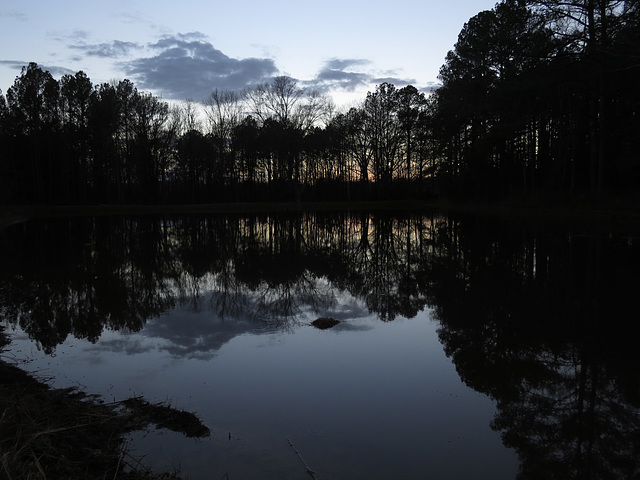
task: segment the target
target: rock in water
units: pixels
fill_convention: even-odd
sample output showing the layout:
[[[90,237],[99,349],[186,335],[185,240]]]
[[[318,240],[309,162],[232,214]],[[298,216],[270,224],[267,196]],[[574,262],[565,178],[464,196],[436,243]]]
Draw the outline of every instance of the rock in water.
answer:
[[[312,325],[317,328],[322,330],[331,328],[340,323],[339,321],[329,317],[321,317],[312,322]]]

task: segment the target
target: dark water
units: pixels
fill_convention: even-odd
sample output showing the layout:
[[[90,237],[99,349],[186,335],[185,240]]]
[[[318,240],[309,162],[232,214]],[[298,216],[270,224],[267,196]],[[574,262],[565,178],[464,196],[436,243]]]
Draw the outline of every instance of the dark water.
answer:
[[[310,479],[302,460],[322,479],[593,478],[637,478],[640,473],[640,364],[637,346],[640,240],[628,232],[565,226],[530,227],[474,217],[453,218],[436,215],[344,213],[271,216],[102,217],[32,221],[0,231],[0,318],[13,334],[12,354],[27,361],[24,367],[50,378],[54,386],[76,386],[116,401],[134,394],[196,412],[213,431],[210,439],[194,440],[163,430],[132,434],[130,447],[156,470],[177,469],[190,479]],[[314,328],[310,322],[325,315],[341,322],[327,331]]]

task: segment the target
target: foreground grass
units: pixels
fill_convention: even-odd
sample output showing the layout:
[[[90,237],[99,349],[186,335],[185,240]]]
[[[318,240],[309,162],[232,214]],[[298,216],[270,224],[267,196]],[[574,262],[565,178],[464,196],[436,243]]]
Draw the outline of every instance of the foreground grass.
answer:
[[[167,480],[180,478],[174,473],[153,473],[141,465],[139,461],[128,453],[126,447],[126,433],[147,428],[150,424],[180,432],[191,437],[204,437],[209,435],[209,429],[193,414],[175,409],[166,405],[153,405],[140,398],[132,398],[121,402],[105,403],[97,396],[88,395],[74,389],[54,389],[7,361],[4,349],[8,341],[0,329],[0,477],[12,480],[55,479]]]

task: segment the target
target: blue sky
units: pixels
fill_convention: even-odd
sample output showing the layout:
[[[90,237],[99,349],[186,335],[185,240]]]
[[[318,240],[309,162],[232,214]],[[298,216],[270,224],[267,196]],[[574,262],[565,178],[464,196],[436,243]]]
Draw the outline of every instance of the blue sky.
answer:
[[[0,7],[0,88],[4,92],[12,85],[22,66],[33,60],[56,77],[83,69],[94,83],[130,78],[138,88],[172,100],[202,100],[214,89],[240,89],[252,86],[277,75],[287,75],[296,79],[300,86],[321,89],[332,95],[338,104],[361,99],[379,83],[389,81],[399,87],[409,84],[426,91],[437,82],[438,71],[465,22],[480,11],[493,8],[496,0],[458,0],[454,2],[427,0],[362,1],[338,0],[311,1],[301,0],[244,1],[240,0],[223,2],[192,0],[173,2],[137,0],[107,2],[22,0]]]

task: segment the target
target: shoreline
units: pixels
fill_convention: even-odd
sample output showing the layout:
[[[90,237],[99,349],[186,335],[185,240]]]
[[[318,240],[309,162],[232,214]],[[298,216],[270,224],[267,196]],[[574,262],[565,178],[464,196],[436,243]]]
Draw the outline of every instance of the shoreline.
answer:
[[[111,478],[115,480],[180,480],[179,472],[153,472],[127,450],[126,435],[132,432],[149,430],[154,427],[171,430],[190,438],[206,438],[212,433],[194,413],[184,411],[163,403],[152,404],[140,397],[133,397],[105,404],[103,397],[75,388],[53,388],[44,380],[22,369],[17,361],[10,361],[10,337],[0,324],[0,432],[0,449],[4,454],[0,458],[0,470],[14,480],[29,479],[47,475],[51,478]]]
[[[352,211],[425,211],[452,214],[469,214],[510,219],[610,223],[619,225],[624,224],[636,224],[640,227],[640,201],[626,198],[604,200],[599,202],[580,199],[564,199],[516,198],[496,202],[482,201],[456,201],[440,199],[428,200],[407,200],[340,202],[252,202],[197,204],[139,204],[117,205],[107,204],[85,205],[0,205],[0,228],[32,219],[95,216],[126,215],[197,214],[287,214],[307,212]]]

